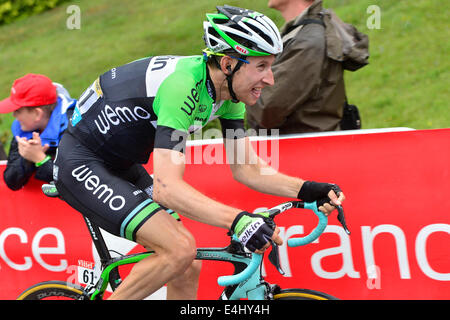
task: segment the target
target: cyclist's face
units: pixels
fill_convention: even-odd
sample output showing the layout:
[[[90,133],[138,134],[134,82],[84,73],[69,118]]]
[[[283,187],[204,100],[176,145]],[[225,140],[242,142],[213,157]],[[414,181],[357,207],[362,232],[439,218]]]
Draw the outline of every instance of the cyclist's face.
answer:
[[[275,59],[274,54],[269,56],[257,57],[248,57],[249,64],[244,63],[240,69],[236,73],[233,78],[233,89],[235,92],[238,99],[247,105],[251,105],[255,104],[261,95],[261,91],[264,87],[274,85],[274,79],[271,67]]]

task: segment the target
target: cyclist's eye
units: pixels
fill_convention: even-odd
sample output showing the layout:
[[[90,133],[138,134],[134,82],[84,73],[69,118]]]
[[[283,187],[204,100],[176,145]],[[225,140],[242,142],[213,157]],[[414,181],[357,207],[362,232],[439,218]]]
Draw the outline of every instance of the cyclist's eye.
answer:
[[[265,64],[259,64],[258,66],[257,64],[257,69],[260,71],[265,71],[263,70],[267,67],[266,66]]]

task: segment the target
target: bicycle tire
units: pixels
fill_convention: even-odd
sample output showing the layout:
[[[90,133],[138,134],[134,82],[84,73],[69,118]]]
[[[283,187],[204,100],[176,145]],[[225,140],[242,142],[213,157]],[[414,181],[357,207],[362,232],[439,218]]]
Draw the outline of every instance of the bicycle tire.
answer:
[[[47,300],[45,299],[54,300],[80,300],[84,295],[84,288],[78,285],[62,281],[45,281],[32,286],[28,288],[18,296],[17,300]]]
[[[275,293],[273,297],[274,300],[340,300],[335,297],[325,293],[318,291],[306,289],[283,289]]]

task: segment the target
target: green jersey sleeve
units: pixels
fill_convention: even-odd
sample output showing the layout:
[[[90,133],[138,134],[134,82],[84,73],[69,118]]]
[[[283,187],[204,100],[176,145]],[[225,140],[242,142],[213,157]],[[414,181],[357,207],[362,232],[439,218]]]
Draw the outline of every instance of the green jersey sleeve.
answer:
[[[221,124],[223,137],[229,139],[237,139],[246,137],[244,123],[245,107],[244,103],[234,103],[230,101],[226,101],[216,114],[219,118]]]
[[[164,148],[184,152],[187,138],[189,133],[189,128],[193,122],[194,113],[192,111],[198,101],[197,83],[192,75],[182,72],[175,72],[165,79],[159,88],[153,104],[153,109],[158,118],[155,139],[155,148]]]
[[[193,114],[192,109],[198,102],[198,92],[196,88],[196,82],[191,75],[181,72],[177,72],[166,78],[159,88],[153,104],[153,108],[158,118],[157,123],[158,126],[165,126],[181,131],[188,132],[190,126],[193,122]]]
[[[216,113],[216,115],[218,115],[220,119],[235,120],[242,120],[244,119],[245,111],[245,104],[241,102],[237,103],[234,103],[230,101],[225,101],[223,105],[221,107]]]

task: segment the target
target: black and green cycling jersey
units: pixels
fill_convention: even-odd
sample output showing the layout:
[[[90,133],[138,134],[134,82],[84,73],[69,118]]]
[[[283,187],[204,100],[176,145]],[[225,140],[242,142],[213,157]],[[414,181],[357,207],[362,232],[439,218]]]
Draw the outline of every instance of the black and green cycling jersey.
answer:
[[[154,148],[174,149],[180,151],[184,150],[186,138],[189,134],[201,128],[214,119],[220,118],[223,133],[227,129],[243,129],[245,107],[243,103],[234,103],[228,100],[215,102],[216,98],[215,90],[210,78],[206,62],[202,56],[155,56],[140,59],[119,67],[113,68],[102,75],[81,95],[72,118],[68,131],[82,143],[106,161],[116,166],[126,166],[136,163],[146,163]]]

